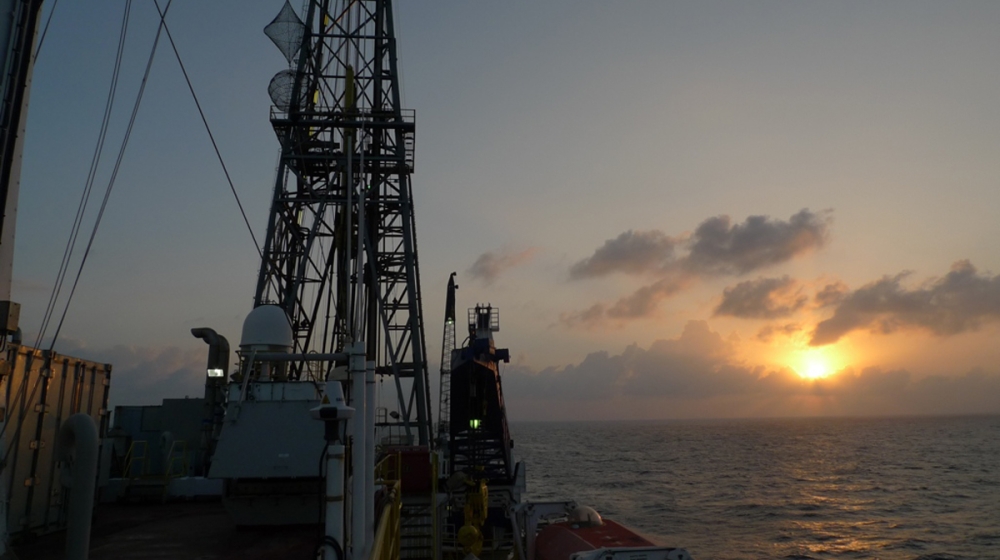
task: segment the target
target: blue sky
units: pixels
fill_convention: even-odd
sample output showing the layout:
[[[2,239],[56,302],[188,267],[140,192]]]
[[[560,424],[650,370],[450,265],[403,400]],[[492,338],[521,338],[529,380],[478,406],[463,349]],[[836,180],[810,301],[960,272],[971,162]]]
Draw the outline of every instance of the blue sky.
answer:
[[[979,371],[991,385],[999,372],[997,287],[1000,192],[1000,129],[995,101],[1000,95],[1000,5],[992,2],[578,2],[399,2],[396,10],[404,103],[417,114],[415,202],[429,352],[436,363],[447,273],[458,271],[460,307],[486,300],[501,308],[501,343],[512,348],[511,390],[528,396],[560,375],[580,370],[596,351],[612,358],[671,347],[703,326],[730,346],[680,366],[675,356],[651,368],[667,377],[694,375],[720,391],[686,395],[686,415],[718,415],[737,408],[746,414],[893,413],[920,411],[918,400],[881,401],[859,411],[844,394],[807,404],[758,389],[734,396],[722,387],[744,386],[718,373],[731,367],[752,381],[801,371],[815,325],[835,316],[849,329],[831,348],[830,366],[856,391],[863,373],[954,380]],[[114,400],[151,402],[171,391],[198,393],[204,344],[189,335],[190,327],[213,326],[235,343],[252,302],[258,259],[170,50],[160,48],[122,170],[57,350],[130,365],[117,368]],[[22,325],[31,340],[45,306],[97,135],[123,2],[90,6],[60,2],[35,70],[21,194],[14,299],[22,303]],[[279,2],[176,1],[167,19],[258,238],[263,236],[278,147],[268,120],[267,81],[287,63],[261,31],[281,7]],[[735,239],[750,216],[766,216],[776,232],[804,208],[822,222],[822,239],[741,271],[694,274],[685,259],[706,220],[727,215]],[[111,145],[119,141],[157,22],[152,5],[135,3]],[[569,271],[613,239],[612,249],[654,237],[676,253],[653,255],[643,268],[624,251],[605,275],[573,279]],[[747,317],[717,312],[722,298],[780,283],[737,284],[786,277],[782,290],[766,292],[767,303],[807,301]],[[945,282],[953,264],[966,258],[976,268],[964,285],[981,287],[978,310],[940,304],[966,293]],[[661,289],[641,313],[617,318],[606,313],[615,303],[667,279],[684,284],[668,294]],[[1000,410],[972,397],[983,385],[954,389],[953,409]],[[879,285],[899,303],[893,308],[858,304],[884,276],[898,282]],[[638,402],[625,371],[608,417]],[[826,286],[841,286],[837,300],[823,307],[815,297]],[[511,408],[524,418],[544,416],[545,403]],[[600,321],[581,322],[572,319],[591,309],[605,309]],[[932,318],[945,317],[964,326],[948,331]],[[102,190],[110,169],[107,155],[96,185]],[[815,382],[800,382],[798,392],[816,394]],[[654,401],[641,415],[660,415]]]

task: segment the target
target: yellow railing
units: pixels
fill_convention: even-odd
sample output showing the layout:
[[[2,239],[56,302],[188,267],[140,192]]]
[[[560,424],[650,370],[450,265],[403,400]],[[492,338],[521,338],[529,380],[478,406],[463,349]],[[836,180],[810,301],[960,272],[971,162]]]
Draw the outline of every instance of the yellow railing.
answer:
[[[164,475],[166,479],[187,476],[189,468],[188,457],[185,440],[176,440],[172,442],[168,452]],[[175,467],[178,468],[175,474]]]
[[[401,493],[401,455],[397,453],[386,457],[376,465],[376,483],[382,485],[388,493],[388,501],[379,518],[370,555],[368,560],[398,560],[400,551],[400,519],[402,506]],[[393,481],[388,478],[394,476]]]
[[[124,465],[123,478],[135,478],[140,477],[146,473],[148,469],[148,442],[143,440],[133,440],[125,457]],[[133,476],[133,467],[137,462],[141,464],[141,470],[138,476]]]

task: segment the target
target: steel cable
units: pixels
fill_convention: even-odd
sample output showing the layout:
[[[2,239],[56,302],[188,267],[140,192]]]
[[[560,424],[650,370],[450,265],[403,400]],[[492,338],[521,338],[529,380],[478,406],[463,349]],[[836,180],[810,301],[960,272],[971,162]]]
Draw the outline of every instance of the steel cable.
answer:
[[[82,222],[96,176],[102,154],[114,103],[122,62],[131,4],[130,0],[126,3],[112,77],[98,138],[81,198],[57,275],[56,281],[53,287],[34,346],[38,348],[48,328],[48,324],[55,309],[76,243]]]
[[[127,0],[125,5],[113,73],[97,143],[76,215],[52,292],[39,331],[34,347],[38,348],[49,323],[64,280],[79,231],[83,216],[92,188],[107,132],[118,83],[130,16],[131,0]],[[11,447],[18,438],[27,408],[19,414],[15,436],[5,452],[3,460],[0,464],[0,471],[4,467]],[[23,398],[28,385],[26,376],[9,407],[10,411],[17,410],[18,402]],[[36,380],[27,400],[32,400],[42,378],[41,374]],[[5,422],[0,431],[1,440],[11,422]],[[36,52],[36,57],[41,44],[41,39]],[[51,21],[51,11],[48,19]],[[47,31],[48,22],[45,27]]]
[[[259,255],[263,261],[263,253],[250,224],[227,168],[194,89],[175,43],[165,21],[166,11],[160,9],[158,0],[153,0],[161,19],[161,25],[166,34],[196,106],[212,145],[243,218]],[[169,10],[169,1],[167,6]]]

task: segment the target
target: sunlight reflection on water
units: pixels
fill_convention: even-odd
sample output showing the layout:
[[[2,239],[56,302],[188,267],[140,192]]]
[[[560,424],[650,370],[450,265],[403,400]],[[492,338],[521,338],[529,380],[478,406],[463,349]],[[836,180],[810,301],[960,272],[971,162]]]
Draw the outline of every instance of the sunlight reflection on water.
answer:
[[[1000,557],[1000,530],[997,526],[1000,498],[1000,417],[836,419],[598,423],[515,423],[512,427],[518,456],[527,462],[529,497],[539,500],[574,499],[668,544],[686,547],[698,559],[775,558],[813,558],[952,559]]]

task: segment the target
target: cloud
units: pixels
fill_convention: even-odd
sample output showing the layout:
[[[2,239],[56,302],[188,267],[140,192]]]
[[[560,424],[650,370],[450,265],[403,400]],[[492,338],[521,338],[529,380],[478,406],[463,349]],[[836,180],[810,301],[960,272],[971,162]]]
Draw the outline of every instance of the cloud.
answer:
[[[204,345],[189,349],[173,347],[151,347],[118,345],[109,348],[93,349],[78,341],[62,339],[56,349],[60,353],[92,361],[112,364],[110,401],[113,405],[143,405],[158,404],[165,398],[202,397],[204,393],[205,371],[208,347]],[[235,362],[235,353],[231,357]]]
[[[617,238],[608,240],[589,257],[578,262],[570,268],[570,277],[574,279],[592,278],[616,272],[631,274],[637,274],[661,271],[674,261],[674,249],[681,243],[680,239],[672,238],[659,231],[636,231],[630,230],[620,234]]]
[[[606,310],[608,316],[617,319],[627,319],[647,316],[654,310],[660,301],[680,291],[689,285],[691,281],[688,277],[681,276],[679,277],[667,277],[647,286],[641,288],[630,295],[620,299]]]
[[[850,290],[847,285],[842,282],[838,281],[826,285],[815,294],[814,301],[818,307],[827,307],[839,304]]]
[[[802,292],[796,281],[787,276],[779,278],[759,278],[755,280],[741,282],[724,290],[723,299],[714,311],[714,316],[729,316],[754,319],[772,319],[786,317],[803,307],[809,299]]]
[[[841,296],[836,301],[833,316],[817,324],[809,344],[816,346],[833,343],[854,330],[865,329],[880,333],[889,333],[905,329],[922,329],[939,336],[947,336],[979,329],[983,324],[1000,320],[1000,276],[981,275],[969,261],[963,260],[955,263],[949,273],[942,278],[930,281],[910,290],[901,284],[910,273],[887,276]]]
[[[705,321],[690,321],[678,337],[656,341],[645,349],[632,344],[619,353],[593,352],[578,363],[536,371],[523,365],[508,366],[501,372],[505,402],[513,420],[572,419],[626,419],[699,417],[703,418],[850,415],[1000,413],[1000,403],[992,396],[1000,393],[1000,374],[981,371],[949,372],[919,378],[904,370],[871,367],[859,371],[845,370],[828,379],[814,381],[801,378],[789,368],[762,367],[741,361],[739,343],[711,330]]]
[[[699,225],[691,239],[690,251],[684,264],[685,268],[703,275],[738,275],[783,262],[822,247],[826,242],[830,220],[828,213],[814,213],[804,209],[792,216],[787,222],[772,220],[765,216],[750,216],[741,224],[732,225],[729,216],[721,216],[710,218]]]
[[[724,365],[733,352],[731,345],[717,333],[711,331],[705,321],[690,321],[677,339],[655,341],[647,351],[635,345],[628,346],[619,356],[612,356],[605,352],[595,352],[588,355],[581,363],[560,368],[549,368],[533,374],[528,368],[515,368],[514,372],[506,373],[503,380],[505,395],[510,392],[521,398],[579,402],[596,401],[628,395],[647,395],[704,396],[727,390],[736,390],[742,377],[730,378],[716,387],[714,382],[717,368]]]
[[[621,320],[645,317],[651,314],[660,302],[700,280],[725,276],[737,276],[784,262],[821,248],[826,243],[831,220],[828,212],[815,213],[805,208],[785,221],[772,219],[766,216],[750,216],[742,223],[733,224],[728,216],[712,217],[702,222],[690,236],[670,237],[659,231],[628,231],[606,242],[589,257],[575,263],[570,269],[570,279],[592,278],[617,273],[632,275],[652,275],[659,279],[610,304],[598,304],[583,311],[564,314],[560,322],[569,326],[584,324],[594,326],[606,318]]]
[[[480,255],[468,270],[472,278],[481,280],[487,285],[491,285],[504,271],[527,262],[531,260],[537,252],[537,248],[529,248],[520,252],[502,251],[495,252],[488,251]]]
[[[801,332],[803,329],[802,325],[797,323],[789,323],[781,325],[766,325],[758,331],[756,338],[762,342],[770,342],[779,336],[792,337]]]

